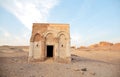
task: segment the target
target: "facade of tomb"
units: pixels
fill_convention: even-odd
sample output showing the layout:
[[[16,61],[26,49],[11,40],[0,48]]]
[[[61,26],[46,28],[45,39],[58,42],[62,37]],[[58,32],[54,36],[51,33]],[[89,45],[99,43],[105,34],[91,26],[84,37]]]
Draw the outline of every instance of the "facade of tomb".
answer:
[[[44,61],[48,59],[48,58],[52,58],[54,60],[52,61],[58,62],[62,62],[67,63],[71,62],[70,44],[70,39],[69,24],[63,24],[47,23],[33,23],[32,32],[32,34],[30,40],[29,54],[28,61]]]

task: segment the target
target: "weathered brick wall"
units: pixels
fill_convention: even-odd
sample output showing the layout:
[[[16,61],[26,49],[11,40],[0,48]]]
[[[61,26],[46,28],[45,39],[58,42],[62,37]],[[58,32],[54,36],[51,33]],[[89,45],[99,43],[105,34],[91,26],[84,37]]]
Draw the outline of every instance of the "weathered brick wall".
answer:
[[[31,42],[29,54],[29,59],[33,58],[32,59],[32,60],[37,59],[39,60],[37,61],[42,60],[44,61],[47,57],[46,56],[46,55],[48,51],[46,50],[46,46],[48,45],[52,45],[54,47],[53,52],[53,57],[55,61],[66,62],[64,61],[69,62],[70,62],[71,59],[69,58],[71,57],[70,52],[70,35],[69,28],[69,24],[57,24],[41,23],[34,23],[33,26],[33,28],[31,37],[30,42]]]

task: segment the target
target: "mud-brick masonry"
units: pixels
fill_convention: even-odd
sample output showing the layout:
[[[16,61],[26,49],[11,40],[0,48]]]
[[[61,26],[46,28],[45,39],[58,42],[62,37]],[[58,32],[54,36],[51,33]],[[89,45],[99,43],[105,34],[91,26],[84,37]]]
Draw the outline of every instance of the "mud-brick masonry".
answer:
[[[30,41],[29,56],[28,60],[31,61],[44,61],[49,58],[53,58],[54,61],[59,62],[67,63],[71,62],[70,44],[70,39],[69,24],[63,24],[47,23],[33,23],[32,33]]]

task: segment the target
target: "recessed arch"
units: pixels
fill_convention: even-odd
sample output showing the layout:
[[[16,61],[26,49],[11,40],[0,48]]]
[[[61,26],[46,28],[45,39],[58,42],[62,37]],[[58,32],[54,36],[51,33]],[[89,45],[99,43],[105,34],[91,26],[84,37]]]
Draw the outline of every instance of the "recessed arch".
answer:
[[[55,35],[55,33],[51,30],[49,30],[43,33],[43,36],[45,39],[48,34],[52,34]]]
[[[61,34],[59,37],[59,44],[60,48],[63,47],[61,48],[66,47],[66,42],[67,40],[64,34]]]
[[[59,45],[59,55],[62,59],[63,58],[66,56],[66,52],[67,42],[66,36],[62,33],[61,33],[58,38],[59,38],[58,47]]]
[[[57,35],[58,39],[61,35],[63,35],[67,38],[65,39],[69,38],[69,34],[64,31],[60,31]]]
[[[55,37],[53,33],[48,33],[45,38],[46,45],[53,45],[54,43]]]
[[[41,35],[38,33],[37,33],[34,35],[33,42],[39,42],[41,39]]]

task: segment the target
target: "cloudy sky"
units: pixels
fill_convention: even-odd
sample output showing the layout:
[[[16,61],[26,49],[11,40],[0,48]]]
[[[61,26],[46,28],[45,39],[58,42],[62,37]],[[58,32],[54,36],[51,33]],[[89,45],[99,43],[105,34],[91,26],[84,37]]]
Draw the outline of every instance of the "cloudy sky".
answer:
[[[0,45],[29,45],[29,41],[31,33],[32,24],[33,22],[36,23],[36,22],[41,23],[47,22],[50,23],[66,23],[70,24],[70,30],[71,40],[71,44],[74,45],[79,46],[84,45],[86,46],[94,43],[98,43],[100,41],[106,41],[116,43],[116,42],[120,42],[120,0],[0,0]]]

